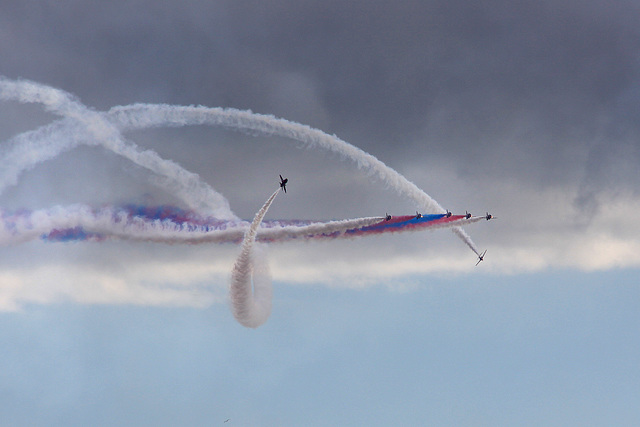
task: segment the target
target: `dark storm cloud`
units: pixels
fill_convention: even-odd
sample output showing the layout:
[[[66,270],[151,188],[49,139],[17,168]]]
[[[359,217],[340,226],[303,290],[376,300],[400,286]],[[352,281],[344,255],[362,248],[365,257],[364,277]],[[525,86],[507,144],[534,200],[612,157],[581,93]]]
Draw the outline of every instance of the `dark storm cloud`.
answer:
[[[28,78],[61,87],[80,96],[89,105],[100,108],[140,101],[231,106],[280,115],[335,133],[396,166],[443,158],[454,164],[462,176],[526,181],[543,187],[565,182],[579,187],[576,199],[582,207],[594,202],[596,194],[611,185],[633,190],[637,181],[640,91],[638,84],[639,10],[634,2],[518,2],[498,0],[479,3],[460,1],[335,1],[312,2],[284,1],[182,1],[87,2],[68,0],[53,2],[3,1],[1,21],[2,74]]]

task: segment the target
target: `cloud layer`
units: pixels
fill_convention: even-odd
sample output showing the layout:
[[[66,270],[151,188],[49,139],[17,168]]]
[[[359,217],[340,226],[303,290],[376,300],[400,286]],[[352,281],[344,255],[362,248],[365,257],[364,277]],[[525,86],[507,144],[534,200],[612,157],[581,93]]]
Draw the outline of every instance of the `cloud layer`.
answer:
[[[453,212],[493,213],[500,219],[468,229],[478,246],[489,250],[481,271],[499,274],[555,268],[604,269],[640,266],[635,217],[640,206],[639,184],[640,88],[638,56],[638,9],[634,2],[540,2],[530,5],[497,0],[473,6],[464,2],[271,2],[268,7],[259,2],[136,1],[120,6],[64,0],[53,7],[44,2],[4,2],[0,20],[1,74],[39,81],[71,92],[89,107],[100,111],[137,102],[235,107],[283,117],[332,133],[383,160]],[[273,186],[272,177],[281,171],[291,178],[290,193],[271,208],[272,217],[324,219],[412,213],[419,207],[341,161],[339,155],[299,150],[291,140],[244,135],[213,127],[133,131],[124,136],[195,174],[227,197],[235,214],[250,219]],[[135,244],[121,250],[131,254],[114,269],[93,269],[100,259],[116,256],[104,247],[34,245],[0,249],[6,308],[24,302],[70,298],[80,301],[169,303],[175,288],[192,293],[191,285],[208,295],[203,299],[192,294],[181,299],[195,305],[222,296],[236,248],[217,250],[214,258],[202,255],[210,249],[154,248],[163,265],[184,273],[171,279],[171,290],[149,285],[148,291],[164,293],[165,297],[141,297],[145,292],[117,292],[119,282],[137,289],[145,275],[152,278],[157,264],[137,252],[149,249]],[[474,256],[450,232],[440,232],[375,238],[331,245],[274,246],[269,253],[275,280],[293,283],[370,284],[402,284],[410,275],[463,273],[473,270]],[[158,190],[154,175],[95,146],[68,152],[29,171],[0,195],[0,204],[6,208],[42,208],[73,203],[181,202],[172,193]],[[51,122],[54,118],[37,107],[4,103],[0,117],[3,151],[11,137]],[[83,287],[105,297],[86,298],[68,289]],[[331,264],[331,275],[322,272]]]

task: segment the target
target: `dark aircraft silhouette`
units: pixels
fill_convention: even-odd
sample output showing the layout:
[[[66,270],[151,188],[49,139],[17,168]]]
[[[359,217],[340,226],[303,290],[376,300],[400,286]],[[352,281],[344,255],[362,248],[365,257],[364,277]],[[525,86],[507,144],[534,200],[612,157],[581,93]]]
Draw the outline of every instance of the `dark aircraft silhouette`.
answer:
[[[280,186],[286,194],[286,185],[288,181],[288,179],[287,178],[283,178],[282,175],[278,175],[280,176]]]
[[[452,216],[452,214],[448,209],[446,212],[446,217],[448,218]]]
[[[466,216],[465,214],[466,219],[470,219],[472,215],[467,210],[466,212]]]
[[[478,263],[477,261],[476,266],[485,259],[484,258],[484,257],[487,251],[486,249],[482,254],[478,256],[479,258]]]
[[[387,221],[391,220],[392,216],[387,213],[385,217],[385,221]]]
[[[416,211],[416,219],[418,219],[422,218],[422,214],[420,214],[420,213]]]
[[[487,212],[485,217],[487,221],[488,220],[495,219],[497,218]]]

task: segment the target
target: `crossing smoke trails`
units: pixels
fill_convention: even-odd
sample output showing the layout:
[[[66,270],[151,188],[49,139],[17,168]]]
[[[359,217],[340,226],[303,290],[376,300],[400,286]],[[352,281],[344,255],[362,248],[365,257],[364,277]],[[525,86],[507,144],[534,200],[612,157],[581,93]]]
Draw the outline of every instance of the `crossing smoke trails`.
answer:
[[[106,207],[97,210],[85,205],[73,205],[33,211],[9,212],[0,212],[0,245],[14,245],[37,239],[49,241],[85,241],[124,240],[179,244],[240,243],[249,225],[246,221],[223,221],[210,217],[203,217],[194,212],[168,206],[158,207],[135,206],[123,207]],[[272,243],[284,242],[296,239],[311,240],[325,240],[353,238],[375,234],[443,228],[448,228],[475,223],[485,217],[474,217],[467,219],[461,215],[446,216],[442,214],[426,215],[419,219],[414,216],[397,216],[390,220],[380,217],[370,217],[331,221],[287,220],[273,220],[263,221],[257,231],[257,241]]]
[[[373,156],[335,136],[307,126],[271,116],[233,109],[142,104],[115,107],[106,113],[99,113],[86,108],[66,92],[32,82],[0,79],[0,95],[1,99],[42,104],[51,112],[75,119],[86,127],[85,132],[75,132],[67,126],[62,126],[62,131],[71,130],[60,143],[51,147],[38,159],[11,152],[13,160],[23,160],[15,163],[10,175],[14,184],[21,171],[49,159],[82,143],[91,144],[100,143],[105,147],[166,178],[165,187],[177,195],[182,195],[184,201],[194,209],[215,211],[217,217],[238,219],[233,214],[226,199],[207,185],[201,182],[196,175],[183,169],[175,163],[162,159],[153,150],[140,151],[133,143],[125,144],[119,132],[167,126],[206,125],[225,127],[247,132],[286,137],[307,145],[332,151],[354,162],[360,168],[380,179],[392,188],[415,201],[421,210],[444,213],[445,209],[427,194],[403,176]],[[42,146],[41,134],[51,138],[61,131],[57,122],[33,133],[23,134],[18,149],[28,144],[34,145],[29,152]],[[478,255],[478,250],[469,236],[460,227],[454,227],[454,232]],[[198,206],[203,201],[212,201],[206,206]],[[0,180],[0,191],[3,187],[4,180]]]
[[[168,191],[183,200],[191,208],[208,214],[212,214],[221,219],[238,219],[231,211],[228,201],[207,184],[202,182],[197,175],[186,170],[174,162],[163,159],[152,150],[142,150],[133,143],[122,138],[120,131],[104,114],[88,109],[71,95],[61,90],[27,81],[13,81],[0,77],[0,100],[14,100],[24,103],[40,103],[49,111],[67,118],[30,132],[26,132],[15,137],[8,144],[14,147],[3,157],[2,171],[0,175],[0,193],[8,186],[16,183],[20,174],[42,162],[53,158],[80,145],[99,145],[155,173],[164,179],[158,182]]]
[[[21,80],[14,81],[0,76],[0,100],[42,104],[46,110],[63,117],[45,126],[17,135],[8,141],[8,149],[1,155],[0,192],[17,182],[21,173],[81,145],[99,145],[149,170],[161,178],[156,182],[167,191],[183,200],[194,212],[190,220],[154,219],[132,214],[125,209],[107,208],[97,211],[82,205],[13,214],[4,212],[1,216],[0,243],[15,244],[41,237],[50,240],[98,240],[109,238],[144,240],[172,243],[243,242],[241,252],[235,265],[230,293],[235,317],[245,326],[256,327],[265,322],[270,312],[271,287],[266,260],[256,240],[281,241],[298,238],[336,238],[415,229],[450,227],[475,253],[479,252],[470,238],[460,226],[474,222],[482,218],[445,217],[445,210],[432,198],[400,174],[373,156],[335,136],[307,126],[271,116],[233,109],[144,104],[115,107],[106,112],[99,112],[88,108],[67,92],[33,82]],[[278,192],[273,194],[258,213],[249,227],[233,213],[226,198],[191,172],[151,150],[144,150],[122,136],[125,132],[164,126],[175,127],[189,125],[219,126],[255,135],[278,136],[294,140],[308,147],[332,151],[353,162],[361,169],[415,202],[420,209],[437,213],[427,221],[412,221],[408,216],[384,225],[379,218],[363,218],[351,220],[326,222],[274,222],[262,224],[262,220]],[[250,294],[253,277],[254,295]]]

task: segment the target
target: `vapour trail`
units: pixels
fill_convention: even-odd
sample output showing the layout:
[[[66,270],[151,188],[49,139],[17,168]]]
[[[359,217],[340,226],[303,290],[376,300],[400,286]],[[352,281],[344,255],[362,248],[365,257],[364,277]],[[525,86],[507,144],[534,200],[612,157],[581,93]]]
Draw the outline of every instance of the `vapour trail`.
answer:
[[[97,209],[80,204],[63,207],[59,206],[32,211],[6,212],[0,210],[0,245],[13,245],[37,239],[53,242],[60,241],[102,241],[108,239],[154,242],[172,244],[207,244],[240,243],[250,223],[242,220],[221,220],[171,206],[151,207],[144,206],[104,207]],[[445,216],[441,214],[423,216],[419,219],[414,216],[398,216],[390,220],[380,217],[373,217],[328,221],[292,220],[263,220],[258,229],[256,239],[261,242],[278,243],[296,239],[307,240],[328,240],[350,238],[377,234],[439,229],[471,224],[485,218],[477,217],[466,219],[464,215]]]
[[[48,125],[16,136],[10,140],[10,147],[0,158],[0,192],[9,185],[15,184],[21,173],[82,144],[104,147],[163,177],[162,186],[198,212],[215,218],[212,223],[150,219],[143,216],[130,215],[126,210],[106,209],[96,211],[82,205],[13,214],[0,212],[0,244],[13,244],[41,237],[50,240],[97,240],[112,238],[191,243],[237,241],[244,235],[241,251],[233,270],[230,292],[234,315],[245,326],[256,327],[265,322],[271,310],[271,285],[266,258],[255,240],[282,241],[297,238],[309,239],[316,238],[331,239],[426,228],[452,227],[455,233],[478,255],[478,251],[469,236],[459,227],[482,219],[445,216],[443,207],[414,184],[373,156],[336,137],[304,125],[267,115],[232,109],[141,104],[115,107],[107,112],[100,112],[87,108],[69,93],[40,84],[23,80],[13,81],[0,76],[0,99],[42,104],[46,110],[64,117]],[[151,150],[144,150],[122,137],[122,132],[162,126],[203,125],[220,126],[253,134],[274,135],[289,138],[307,146],[328,150],[354,162],[358,167],[414,201],[420,209],[438,213],[429,218],[397,217],[392,221],[379,218],[364,218],[324,223],[302,222],[274,222],[261,226],[264,216],[278,193],[274,192],[256,216],[246,232],[247,224],[233,214],[226,199],[192,173]]]
[[[120,137],[120,131],[163,126],[178,126],[202,124],[215,125],[248,132],[287,137],[311,147],[315,146],[335,152],[355,162],[358,167],[377,177],[391,187],[414,200],[420,208],[431,212],[444,213],[444,209],[431,197],[399,173],[368,153],[338,138],[308,126],[267,115],[232,109],[174,106],[162,104],[137,104],[112,108],[108,113],[100,113],[89,110],[68,93],[32,82],[24,81],[13,81],[0,77],[0,97],[25,102],[40,102],[50,111],[80,120],[108,148],[167,178],[167,167],[174,170],[173,182],[164,181],[164,185],[170,189],[177,182],[188,191],[176,193],[182,194],[189,206],[196,208],[204,200],[217,200],[208,208],[216,210],[217,216],[237,219],[231,211],[225,198],[201,182],[196,175],[182,169],[174,163],[160,158],[156,153],[149,150],[141,152],[132,144],[127,146]],[[452,230],[478,255],[478,251],[471,239],[461,228],[456,227]],[[206,192],[212,198],[202,197]],[[74,139],[67,136],[66,143]],[[99,138],[105,129],[108,133]],[[56,155],[50,153],[47,159]],[[157,167],[159,159],[162,167]]]
[[[106,115],[123,132],[135,130],[166,126],[204,125],[219,126],[263,135],[283,137],[297,141],[310,147],[316,147],[334,152],[354,162],[359,168],[380,179],[386,184],[418,203],[420,209],[438,213],[447,212],[436,201],[410,181],[375,157],[333,135],[329,135],[317,129],[270,115],[265,115],[243,110],[197,106],[177,106],[162,104],[135,104],[127,106],[113,107]]]
[[[58,89],[25,80],[12,81],[0,76],[0,99],[42,104],[46,110],[66,118],[33,131],[22,133],[9,141],[13,148],[2,156],[0,175],[0,192],[10,185],[14,185],[22,172],[32,168],[37,164],[53,158],[82,144],[91,145],[100,145],[163,177],[158,183],[170,192],[181,198],[192,208],[207,214],[212,214],[221,219],[238,219],[231,210],[228,201],[207,184],[201,181],[198,175],[186,170],[173,161],[163,159],[153,150],[142,150],[135,144],[122,138],[120,130],[107,119],[104,113],[91,110],[79,102],[73,95]]]
[[[271,312],[272,300],[272,284],[264,252],[260,249],[255,251],[257,230],[264,217],[280,189],[278,189],[269,198],[255,216],[250,227],[246,232],[243,239],[240,253],[233,267],[229,294],[233,314],[238,322],[247,327],[256,328],[266,322]]]
[[[127,106],[116,106],[107,113],[107,117],[122,131],[126,131],[166,126],[207,125],[219,126],[259,134],[284,137],[297,141],[311,147],[317,147],[334,152],[354,162],[357,167],[378,178],[392,188],[415,201],[420,209],[437,213],[446,213],[445,209],[426,193],[402,175],[375,157],[333,135],[329,135],[317,129],[270,115],[266,115],[235,109],[215,108],[200,106],[176,106],[164,104],[135,104]],[[454,227],[454,233],[478,255],[478,250],[470,237],[460,227]]]

